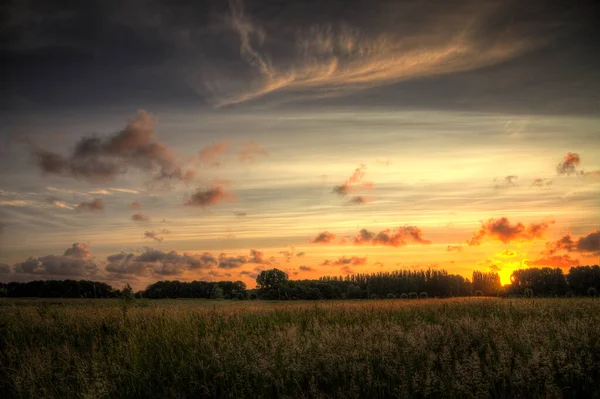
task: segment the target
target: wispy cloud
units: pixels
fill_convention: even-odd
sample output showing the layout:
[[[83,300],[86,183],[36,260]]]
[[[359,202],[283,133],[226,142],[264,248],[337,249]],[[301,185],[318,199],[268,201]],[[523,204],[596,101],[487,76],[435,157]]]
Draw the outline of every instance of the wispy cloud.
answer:
[[[138,194],[139,192],[139,191],[131,189],[119,188],[109,188],[109,190],[117,192],[132,194]]]
[[[531,47],[531,42],[512,33],[500,31],[495,39],[484,43],[480,40],[474,27],[482,23],[492,10],[480,6],[479,10],[449,18],[462,18],[463,24],[451,24],[444,32],[432,24],[430,31],[409,36],[392,30],[375,33],[345,24],[316,26],[298,30],[294,37],[284,36],[274,31],[268,32],[246,14],[241,1],[231,1],[228,25],[239,35],[239,55],[256,74],[256,78],[242,91],[221,91],[232,85],[206,81],[205,85],[216,95],[216,104],[220,106],[248,101],[272,93],[285,91],[312,97],[339,96],[365,89],[394,83],[425,76],[440,75],[470,70],[497,63],[513,57]],[[292,59],[280,60],[267,44],[273,36],[280,42],[287,39],[286,47],[295,49]],[[221,76],[218,81],[236,78],[232,76]]]
[[[341,196],[345,196],[349,193],[360,190],[369,190],[373,188],[373,182],[365,182],[364,179],[366,169],[366,165],[360,165],[353,173],[344,183],[333,188],[333,192]],[[360,199],[354,200],[359,201]]]
[[[152,239],[158,242],[162,242],[164,239],[164,235],[169,234],[170,234],[170,231],[164,229],[158,232],[152,231],[147,231],[144,233],[144,237],[147,238]]]

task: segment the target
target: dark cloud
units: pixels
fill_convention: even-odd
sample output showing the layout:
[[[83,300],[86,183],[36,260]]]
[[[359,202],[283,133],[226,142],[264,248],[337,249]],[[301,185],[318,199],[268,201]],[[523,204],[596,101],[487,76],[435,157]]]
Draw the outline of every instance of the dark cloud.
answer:
[[[68,248],[62,256],[53,255],[49,255],[36,258],[31,257],[24,261],[14,265],[14,269],[15,273],[52,277],[58,276],[70,278],[71,277],[84,277],[96,275],[99,270],[99,265],[91,259],[91,252],[88,245],[84,243],[74,243],[71,248]]]
[[[140,201],[138,200],[134,201],[133,201],[130,207],[132,211],[133,210],[140,210],[142,207],[142,205]]]
[[[576,167],[579,166],[581,160],[579,154],[575,153],[568,152],[565,156],[562,162],[557,165],[557,173],[562,175],[566,174],[569,175],[577,172]]]
[[[74,243],[71,248],[69,248],[65,251],[64,256],[70,256],[75,258],[86,259],[91,258],[92,254],[90,247],[88,243]]]
[[[138,222],[146,222],[150,220],[150,217],[146,215],[137,213],[139,214],[133,214],[131,217],[132,220]]]
[[[199,207],[205,207],[210,205],[214,205],[224,201],[228,201],[234,199],[234,196],[231,194],[226,192],[222,186],[214,186],[207,189],[199,189],[193,194],[190,197],[185,203],[186,206]]]
[[[164,239],[164,235],[171,233],[167,230],[162,230],[158,232],[152,231],[147,231],[144,233],[144,237],[147,238],[152,239],[158,242],[162,242]]]
[[[310,240],[311,243],[325,243],[325,244],[333,242],[334,239],[335,241],[336,235],[327,231],[323,231],[325,232],[318,233],[316,237]]]
[[[247,213],[245,212],[234,212],[234,215],[238,217],[243,217],[247,216]]]
[[[360,167],[355,169],[352,175],[342,184],[333,188],[332,192],[337,194],[341,196],[345,196],[352,192],[356,191],[365,190],[369,190],[373,188],[373,183],[369,182],[364,182],[363,179],[364,179],[366,166],[361,164]]]
[[[447,75],[465,75],[470,71],[503,65],[551,41],[561,25],[563,35],[566,23],[560,24],[561,15],[545,1],[517,8],[517,2],[488,3],[456,0],[444,2],[355,2],[346,10],[337,1],[311,2],[287,2],[287,6],[260,2],[230,2],[230,11],[224,19],[229,28],[237,34],[238,68],[232,68],[225,60],[208,63],[204,74],[194,86],[200,93],[211,96],[217,105],[229,105],[263,98],[267,101],[314,100],[362,94],[370,88],[374,98],[382,91],[375,88],[396,85],[402,82],[424,80]],[[562,13],[563,20],[569,16],[570,27],[577,22],[570,13]],[[407,97],[420,97],[417,90],[409,92]],[[469,91],[465,90],[460,93],[466,97]]]
[[[237,268],[241,267],[247,263],[248,263],[248,258],[245,256],[228,256],[222,252],[218,258],[218,268],[230,269]]]
[[[574,239],[570,233],[565,235],[558,240],[546,244],[548,253],[553,254],[558,251],[578,252],[587,253],[600,253],[600,230],[596,230],[584,236]]]
[[[424,239],[422,231],[417,226],[404,226],[393,229],[389,229],[383,230],[378,233],[370,232],[365,229],[361,229],[358,235],[354,237],[353,243],[357,245],[363,245],[367,244],[397,247],[406,245],[409,243],[430,244],[432,242]]]
[[[125,173],[130,167],[155,172],[155,179],[171,179],[188,181],[194,178],[193,171],[183,171],[179,165],[172,151],[163,143],[157,139],[154,130],[156,123],[155,118],[146,111],[140,110],[135,118],[131,119],[124,129],[112,135],[102,137],[98,136],[84,137],[78,142],[70,155],[64,156],[51,152],[33,145],[31,150],[37,159],[38,167],[46,174],[56,174],[91,181],[99,181],[110,180],[121,174]]]
[[[0,274],[8,274],[12,272],[12,269],[10,265],[2,263],[0,263]]]
[[[270,264],[271,260],[266,258],[263,252],[253,249],[250,250],[251,255],[248,259],[248,263],[265,264]]]
[[[473,234],[472,239],[467,241],[468,245],[473,246],[480,245],[483,239],[487,236],[491,238],[502,242],[506,244],[514,241],[519,242],[526,242],[543,238],[544,233],[548,230],[550,224],[555,223],[553,221],[538,223],[532,223],[526,226],[521,223],[511,224],[507,217],[503,217],[499,219],[490,218],[487,222],[483,222],[479,231]]]
[[[355,196],[351,198],[348,203],[351,205],[362,205],[366,204],[371,201],[371,197],[363,196]]]
[[[337,259],[338,260],[333,261],[327,260],[320,265],[325,266],[342,266],[347,265],[358,266],[365,265],[367,261],[367,257],[360,257],[354,256],[350,257],[342,256]]]
[[[300,267],[299,265],[299,270],[302,271],[313,271],[315,270],[311,267],[303,265],[301,265]]]
[[[104,203],[103,199],[99,198],[97,198],[89,202],[82,202],[75,207],[76,212],[77,211],[103,211],[104,209]]]
[[[259,264],[268,265],[272,263],[272,260],[266,258],[263,252],[251,248],[250,252],[250,256],[241,255],[235,256],[228,256],[224,253],[221,253],[218,258],[218,267],[226,269],[238,268],[246,264]]]
[[[198,255],[183,253],[179,253],[175,251],[166,252],[159,250],[146,247],[145,251],[138,255],[130,253],[124,253],[112,255],[107,257],[107,263],[105,268],[107,272],[118,275],[126,275],[147,276],[152,274],[168,276],[173,275],[180,275],[187,271],[202,269],[211,269],[217,265],[217,259],[209,253]]]
[[[348,95],[350,104],[405,104],[428,108],[443,107],[505,108],[526,113],[534,109],[550,112],[582,109],[597,113],[595,95],[598,91],[595,16],[598,10],[591,2],[534,1],[523,5],[518,1],[480,2],[469,0],[430,1],[352,1],[352,7],[344,7],[340,0],[315,2],[290,1],[286,2],[245,1],[228,8],[228,2],[217,0],[172,3],[164,0],[113,3],[109,6],[97,0],[82,3],[8,0],[0,36],[3,46],[3,107],[62,107],[161,103],[186,102],[196,105],[234,103],[265,97],[265,101],[303,99],[312,103]]]

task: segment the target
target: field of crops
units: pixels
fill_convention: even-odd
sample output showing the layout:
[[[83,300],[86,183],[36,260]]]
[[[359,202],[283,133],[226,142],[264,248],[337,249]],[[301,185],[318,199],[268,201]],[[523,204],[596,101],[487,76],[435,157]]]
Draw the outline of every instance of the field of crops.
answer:
[[[384,300],[296,302],[179,300],[146,301],[98,300],[0,300],[0,396],[4,398],[139,397],[181,398],[188,397],[325,397],[348,398],[403,397],[528,397],[600,397],[600,300],[592,299],[469,299]]]

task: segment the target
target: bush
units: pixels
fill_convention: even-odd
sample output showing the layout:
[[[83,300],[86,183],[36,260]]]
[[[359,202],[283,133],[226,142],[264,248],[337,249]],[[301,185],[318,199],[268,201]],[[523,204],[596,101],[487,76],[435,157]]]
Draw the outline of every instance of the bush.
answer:
[[[591,287],[587,289],[588,296],[593,297],[597,297],[598,295],[598,293],[595,287]]]
[[[374,294],[373,294],[369,297],[372,299],[378,299],[378,295]]]
[[[483,292],[481,290],[477,290],[474,295],[477,297],[479,297],[483,296]]]
[[[401,299],[408,299],[408,294],[404,293],[403,292],[400,296]]]
[[[354,299],[363,298],[363,293],[360,287],[361,286],[356,286],[352,284],[348,286],[346,295],[348,299]]]
[[[504,298],[508,296],[508,293],[506,289],[502,288],[497,292],[497,296],[500,297]]]
[[[388,293],[386,297],[388,299],[395,299],[396,297],[396,295],[392,293]]]
[[[428,293],[426,292],[421,292],[419,295],[421,299],[427,299],[428,297]]]
[[[524,296],[527,298],[532,298],[534,294],[533,295],[533,290],[530,288],[526,288],[524,291]]]
[[[415,292],[410,292],[408,295],[409,299],[418,299],[418,294]]]

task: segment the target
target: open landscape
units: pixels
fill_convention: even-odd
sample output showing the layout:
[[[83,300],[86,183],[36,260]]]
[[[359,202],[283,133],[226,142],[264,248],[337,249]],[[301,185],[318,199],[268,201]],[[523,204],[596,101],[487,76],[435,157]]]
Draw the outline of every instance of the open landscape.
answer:
[[[0,399],[344,398],[513,398],[600,399],[600,55],[599,2],[542,0],[187,0],[81,1],[5,0],[0,13]]]
[[[600,300],[592,298],[542,299],[463,298],[459,299],[415,299],[271,302],[267,301],[75,299],[0,299],[0,391],[3,397],[42,398],[107,397],[151,397],[172,398],[195,397],[237,398],[241,397],[338,398],[414,397],[506,398],[511,397],[597,397],[600,380]]]

